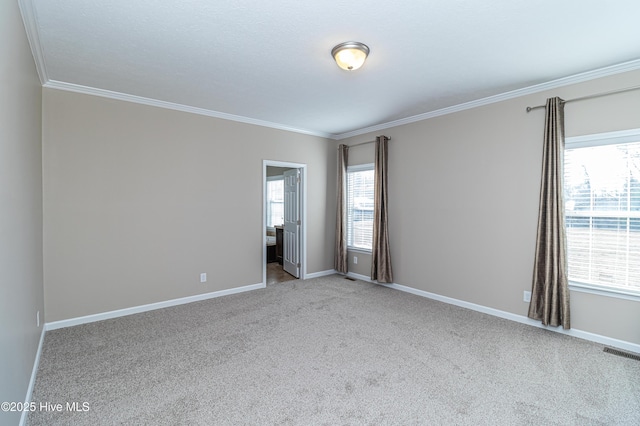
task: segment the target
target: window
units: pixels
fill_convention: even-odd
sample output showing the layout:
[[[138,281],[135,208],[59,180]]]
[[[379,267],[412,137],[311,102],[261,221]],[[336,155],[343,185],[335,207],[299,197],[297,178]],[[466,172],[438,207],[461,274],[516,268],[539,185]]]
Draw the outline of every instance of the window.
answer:
[[[372,164],[360,166],[352,166],[348,168],[347,173],[347,243],[349,248],[368,250],[372,250],[373,224],[374,198],[374,169]]]
[[[577,284],[640,296],[640,130],[629,132],[620,132],[567,139],[565,150],[564,187],[569,279]]]
[[[272,227],[278,225],[282,225],[284,222],[284,180],[283,176],[277,176],[267,178],[267,226]]]

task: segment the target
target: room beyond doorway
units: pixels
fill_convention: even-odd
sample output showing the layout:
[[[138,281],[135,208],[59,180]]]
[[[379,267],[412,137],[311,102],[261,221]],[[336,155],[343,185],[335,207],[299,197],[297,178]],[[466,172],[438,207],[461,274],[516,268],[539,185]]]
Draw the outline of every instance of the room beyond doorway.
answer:
[[[266,286],[270,285],[298,279],[286,272],[281,265],[277,262],[271,262],[267,263],[266,270]]]
[[[263,160],[263,218],[262,222],[263,244],[263,257],[262,261],[263,275],[263,281],[265,285],[292,280],[297,278],[304,279],[306,274],[306,164],[294,163],[270,160]]]

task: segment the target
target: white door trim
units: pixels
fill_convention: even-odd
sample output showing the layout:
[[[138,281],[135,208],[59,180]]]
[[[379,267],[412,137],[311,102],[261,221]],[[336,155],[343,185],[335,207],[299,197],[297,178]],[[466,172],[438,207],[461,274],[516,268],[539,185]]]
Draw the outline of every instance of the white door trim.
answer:
[[[305,279],[307,274],[307,164],[301,163],[286,162],[274,160],[263,160],[263,170],[262,225],[261,227],[263,236],[262,251],[262,282],[266,287],[266,261],[267,257],[266,242],[266,226],[267,216],[266,208],[267,166],[276,167],[296,168],[300,170],[301,210],[301,226],[300,231],[301,235],[300,242],[300,279]]]

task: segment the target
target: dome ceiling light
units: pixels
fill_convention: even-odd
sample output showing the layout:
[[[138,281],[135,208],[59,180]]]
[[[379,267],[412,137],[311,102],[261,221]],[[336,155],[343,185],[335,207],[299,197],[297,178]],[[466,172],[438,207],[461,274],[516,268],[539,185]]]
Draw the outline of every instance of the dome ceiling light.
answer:
[[[331,53],[339,67],[348,71],[358,70],[364,63],[370,51],[370,49],[365,44],[358,42],[350,41],[339,44],[332,49]]]

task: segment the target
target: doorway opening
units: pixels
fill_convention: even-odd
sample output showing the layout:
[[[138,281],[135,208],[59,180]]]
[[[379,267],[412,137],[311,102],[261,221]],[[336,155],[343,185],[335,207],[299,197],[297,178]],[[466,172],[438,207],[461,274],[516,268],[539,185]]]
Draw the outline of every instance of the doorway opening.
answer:
[[[263,214],[262,223],[263,245],[262,267],[263,273],[263,285],[267,285],[299,278],[304,279],[306,274],[306,164],[269,160],[263,160]]]

